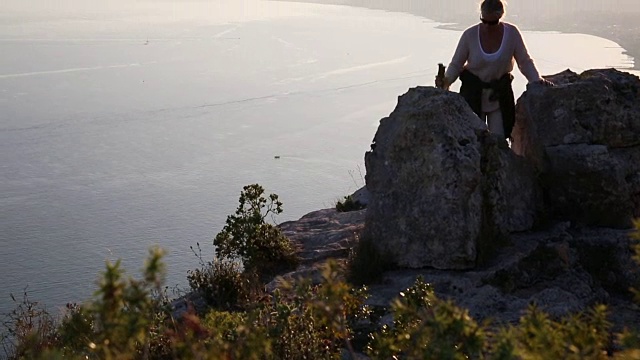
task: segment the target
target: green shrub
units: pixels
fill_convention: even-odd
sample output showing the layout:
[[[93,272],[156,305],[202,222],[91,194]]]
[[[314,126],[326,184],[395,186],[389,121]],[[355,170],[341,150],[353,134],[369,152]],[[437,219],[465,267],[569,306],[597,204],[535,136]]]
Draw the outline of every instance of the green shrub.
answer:
[[[234,215],[228,216],[224,227],[214,240],[215,251],[218,258],[232,261],[240,259],[244,266],[246,273],[255,272],[263,278],[267,278],[278,273],[292,269],[298,264],[298,259],[292,243],[277,226],[264,222],[267,217],[282,213],[282,205],[276,194],[269,195],[268,199],[263,196],[264,190],[260,185],[254,184],[243,187],[239,200],[239,205]]]
[[[483,327],[479,326],[469,315],[466,310],[458,308],[450,302],[441,300],[436,297],[431,286],[425,283],[422,278],[418,278],[413,286],[402,293],[392,304],[392,310],[394,317],[393,327],[384,326],[379,333],[373,334],[367,352],[374,359],[393,359],[397,358],[414,359],[473,359],[480,358],[486,342],[486,338]]]
[[[30,300],[25,289],[22,299],[18,300],[12,293],[11,298],[15,304],[15,308],[8,314],[6,314],[2,324],[5,330],[0,337],[0,342],[7,358],[28,358],[33,357],[38,354],[53,346],[57,343],[58,334],[56,333],[57,323],[56,319],[48,312],[46,308],[37,302]]]
[[[347,212],[361,210],[367,207],[363,204],[357,200],[356,200],[350,195],[347,196],[345,196],[343,200],[336,203],[336,210],[339,212]]]
[[[152,345],[156,342],[164,342],[163,329],[166,321],[170,320],[169,308],[165,298],[161,296],[165,273],[165,267],[161,260],[165,251],[155,248],[150,250],[149,257],[146,261],[141,281],[125,277],[119,261],[114,264],[107,263],[105,272],[100,282],[94,300],[80,309],[78,315],[74,317],[75,322],[79,319],[86,323],[87,319],[92,323],[93,332],[83,335],[88,336],[85,345],[89,353],[104,359],[121,359],[135,357],[147,357],[153,347],[158,350],[164,347]]]
[[[241,308],[249,300],[248,287],[248,280],[242,272],[239,265],[235,262],[227,260],[215,260],[202,265],[200,269],[196,269],[188,272],[187,278],[191,289],[201,294],[209,306],[219,309],[231,310]]]
[[[126,279],[118,261],[114,264],[107,263],[106,270],[101,279],[94,299],[83,306],[67,305],[67,314],[59,321],[54,321],[52,317],[34,303],[25,298],[12,314],[16,314],[18,328],[10,328],[13,337],[17,342],[6,352],[9,359],[42,359],[69,358],[73,359],[86,358],[109,359],[160,358],[168,353],[169,345],[164,333],[170,319],[168,303],[161,287],[164,279],[164,266],[161,260],[163,253],[160,249],[152,249],[144,269],[143,280]],[[12,329],[21,329],[18,333]]]
[[[607,322],[607,311],[605,306],[597,306],[589,311],[567,317],[560,321],[555,321],[533,304],[521,319],[518,325],[508,330],[511,333],[509,337],[513,347],[513,355],[519,359],[576,359],[607,359],[607,349],[609,344],[610,330],[611,325]]]
[[[631,328],[627,328],[620,334],[618,334],[618,342],[625,350],[615,355],[615,359],[640,359],[640,324],[633,324]],[[635,240],[633,246],[634,254],[634,258],[639,265],[640,263],[640,220],[636,220],[634,223],[635,227],[635,231],[632,235],[632,239]],[[637,306],[640,306],[640,284],[638,284],[636,288],[632,289]]]
[[[5,317],[2,343],[6,359],[204,359],[217,360],[238,359],[261,360],[300,359],[340,359],[348,352],[353,358],[359,349],[353,347],[354,328],[371,317],[366,305],[367,288],[354,289],[343,281],[341,270],[333,261],[323,267],[320,282],[314,285],[309,278],[286,283],[276,291],[252,298],[253,305],[236,312],[213,310],[201,318],[191,311],[178,320],[171,317],[171,310],[163,290],[164,270],[161,250],[151,249],[141,280],[126,277],[118,262],[107,265],[94,298],[82,306],[68,305],[66,313],[60,318],[55,318],[42,306],[24,296],[17,304],[16,309]],[[413,285],[392,302],[393,324],[372,332],[366,352],[373,359],[490,359],[494,360],[591,359],[640,359],[640,335],[637,328],[628,329],[621,334],[614,334],[618,343],[616,347],[611,346],[612,336],[605,306],[596,306],[591,310],[556,321],[534,306],[529,307],[517,324],[506,327],[488,323],[478,324],[465,310],[435,296],[433,289],[419,277]],[[229,293],[239,271],[231,262],[220,272],[230,279],[223,291]],[[202,271],[195,281],[211,281]],[[213,287],[223,285],[226,280],[215,280]],[[640,248],[636,242],[636,260],[640,255]],[[640,222],[635,235],[640,237]],[[215,263],[208,263],[209,268],[215,268]]]
[[[221,341],[232,342],[237,341],[241,334],[237,331],[246,324],[246,313],[242,312],[232,312],[213,310],[206,314],[203,320],[203,326],[211,333],[210,338],[214,338]]]
[[[259,326],[267,329],[270,339],[272,339],[273,359],[340,359],[343,347],[353,355],[355,351],[351,344],[353,324],[357,321],[368,317],[369,313],[364,303],[368,295],[365,288],[355,290],[342,281],[338,265],[331,261],[322,268],[322,279],[319,285],[314,285],[307,279],[301,279],[294,284],[285,282],[281,289],[275,291],[272,297],[258,311]]]

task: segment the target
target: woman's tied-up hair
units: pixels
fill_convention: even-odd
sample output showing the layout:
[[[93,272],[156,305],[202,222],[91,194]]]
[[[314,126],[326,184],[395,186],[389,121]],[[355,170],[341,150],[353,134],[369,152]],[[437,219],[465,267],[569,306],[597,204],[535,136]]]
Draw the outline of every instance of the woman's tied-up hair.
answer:
[[[506,5],[506,1],[500,0],[483,0],[480,5],[480,11],[482,15],[487,14],[496,14],[502,17],[505,13]]]

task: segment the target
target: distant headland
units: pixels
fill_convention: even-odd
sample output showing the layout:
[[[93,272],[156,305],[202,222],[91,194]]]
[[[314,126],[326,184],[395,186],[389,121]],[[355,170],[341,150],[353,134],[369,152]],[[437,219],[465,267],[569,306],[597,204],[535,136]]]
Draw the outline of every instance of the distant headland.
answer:
[[[565,33],[579,33],[592,35],[612,40],[625,49],[627,54],[634,58],[633,70],[640,70],[640,21],[640,3],[636,0],[616,0],[606,1],[600,0],[568,1],[561,2],[548,0],[540,0],[533,2],[512,2],[508,4],[506,20],[514,23],[524,30],[543,31],[557,31]],[[427,0],[418,2],[409,0],[290,0],[288,1],[338,5],[344,5],[407,13],[428,18],[435,21],[445,23],[441,28],[461,30],[478,21],[478,14],[474,9],[480,1],[474,0]]]

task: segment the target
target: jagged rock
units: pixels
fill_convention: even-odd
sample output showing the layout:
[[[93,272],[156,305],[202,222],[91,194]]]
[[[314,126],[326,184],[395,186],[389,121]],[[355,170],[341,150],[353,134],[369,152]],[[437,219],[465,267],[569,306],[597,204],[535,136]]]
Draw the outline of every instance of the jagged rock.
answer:
[[[507,237],[509,232],[529,230],[533,225],[542,202],[532,167],[511,152],[505,142],[489,134],[485,125],[471,110],[463,98],[457,94],[428,87],[417,87],[400,97],[396,108],[388,118],[382,119],[370,151],[365,155],[366,175],[366,187],[370,194],[364,236],[373,240],[373,244],[395,264],[402,267],[417,268],[428,266],[443,269],[468,269],[475,266],[478,255],[498,239]]]
[[[613,69],[596,69],[586,71],[579,75],[569,70],[545,78],[555,83],[556,87],[548,87],[537,85],[529,86],[518,102],[519,124],[524,126],[514,139],[514,147],[518,148],[523,138],[532,140],[523,143],[525,152],[534,147],[545,147],[566,144],[601,144],[616,148],[622,148],[640,145],[640,79],[634,75]]]
[[[391,302],[400,292],[413,285],[419,275],[432,285],[438,297],[455,301],[457,305],[468,309],[471,315],[478,320],[490,319],[502,323],[516,323],[525,309],[533,302],[553,316],[558,317],[586,309],[594,304],[603,303],[609,305],[613,314],[621,310],[626,316],[613,316],[612,320],[618,329],[633,318],[640,322],[640,314],[630,308],[629,289],[640,284],[640,266],[633,261],[630,234],[628,230],[600,228],[577,228],[569,222],[561,222],[547,230],[513,234],[510,246],[504,247],[484,265],[468,271],[460,271],[429,269],[402,269],[385,272],[382,282],[369,286],[370,297],[367,303],[376,308],[388,308]],[[320,267],[329,258],[344,262],[358,238],[355,234],[363,228],[365,210],[340,214],[332,208],[311,213],[296,221],[280,224],[286,233],[294,239],[304,259],[303,264],[295,271],[284,275],[267,286],[271,290],[278,286],[282,278],[292,281],[302,276],[309,277],[317,283],[320,279]],[[386,314],[381,322],[390,321],[390,317]]]
[[[304,264],[295,272],[286,275],[290,280],[300,275],[317,276],[319,265],[329,258],[345,260],[360,231],[389,259],[402,268],[386,272],[381,283],[370,286],[370,306],[384,308],[420,276],[433,285],[438,297],[451,299],[478,320],[491,319],[501,322],[516,323],[528,305],[534,303],[555,317],[583,310],[597,303],[610,304],[614,313],[619,309],[625,316],[611,319],[620,326],[631,318],[640,321],[640,314],[631,310],[629,288],[640,283],[640,272],[632,257],[628,230],[581,227],[583,223],[617,225],[640,214],[640,142],[638,101],[640,80],[611,69],[582,74],[564,73],[551,78],[559,86],[552,88],[532,85],[518,104],[519,117],[512,151],[486,131],[486,127],[471,111],[459,95],[431,88],[414,88],[400,98],[397,107],[389,117],[382,120],[370,152],[366,154],[366,187],[358,191],[358,196],[368,193],[368,209],[351,213],[338,213],[332,209],[312,213],[295,222],[281,224],[286,233],[299,245]],[[547,230],[529,232],[543,207],[550,210],[549,222],[556,216],[567,220]],[[497,243],[501,236],[511,233],[509,245],[496,248],[494,254],[479,264],[475,261],[482,248]],[[389,314],[382,316],[383,321],[390,321]]]
[[[359,189],[354,192],[351,196],[352,199],[357,202],[365,206],[369,205],[370,199],[370,194],[368,190],[365,185]]]
[[[317,262],[329,258],[347,257],[349,250],[358,242],[358,236],[362,231],[364,220],[364,210],[348,212],[339,212],[334,209],[324,209],[309,213],[296,221],[285,222],[279,225],[284,234],[299,248],[298,254],[303,264]]]
[[[630,235],[628,231],[614,231],[603,228],[575,230],[573,244],[577,249],[580,264],[607,292],[615,294],[628,294],[630,287],[640,287],[640,270],[638,264],[633,261],[632,244],[629,239]]]
[[[562,218],[594,225],[625,227],[630,226],[634,207],[632,202],[630,188],[626,178],[627,173],[626,164],[617,161],[609,152],[607,146],[599,145],[576,144],[552,146],[547,147],[548,166],[544,176],[549,204],[555,214],[559,214]]]
[[[486,127],[467,105],[459,95],[433,88],[418,87],[401,96],[395,109],[389,117],[381,120],[371,151],[365,155],[366,175],[366,186],[371,195],[366,216],[365,236],[374,239],[374,244],[397,265],[414,268],[429,266],[448,269],[464,269],[474,267],[476,259],[476,242],[480,235],[482,220],[482,197],[481,146],[478,135],[486,131]]]
[[[283,280],[292,281],[302,277],[309,278],[316,283],[320,280],[322,267],[328,259],[336,260],[342,263],[348,257],[353,247],[357,244],[364,225],[365,210],[346,212],[339,212],[334,208],[315,211],[307,214],[298,220],[285,222],[279,225],[283,232],[294,244],[298,249],[297,253],[301,260],[301,265],[294,271],[284,274],[267,284],[267,289],[275,289]]]
[[[614,254],[610,260],[601,262],[598,272],[607,273],[614,277],[629,277],[625,274],[637,274],[638,266],[632,262],[630,251],[620,252],[621,247],[629,247],[631,242],[628,231],[609,229],[568,229],[566,225],[546,231],[514,235],[511,246],[503,248],[498,256],[487,266],[464,272],[456,271],[428,269],[413,270],[407,269],[387,272],[382,282],[370,286],[371,297],[368,302],[374,307],[386,307],[399,292],[411,286],[419,275],[433,286],[438,297],[453,300],[457,305],[468,309],[471,315],[478,320],[491,319],[500,323],[512,323],[517,321],[528,306],[533,303],[556,318],[580,311],[598,303],[626,306],[620,299],[629,295],[607,292],[596,274],[592,273],[594,263],[598,258],[590,258],[593,254],[584,254],[597,249],[605,254]]]
[[[538,220],[539,214],[543,208],[543,198],[535,170],[528,160],[515,154],[509,149],[502,146],[496,146],[485,139],[483,143],[483,164],[482,168],[484,188],[483,196],[483,202],[488,205],[491,209],[486,216],[492,216],[492,222],[501,234],[531,230]],[[487,241],[496,241],[491,236]]]
[[[556,87],[530,86],[519,100],[517,106],[517,119],[513,134],[514,141],[512,147],[516,153],[525,157],[533,163],[540,172],[548,209],[551,216],[592,225],[620,227],[630,227],[632,218],[640,213],[640,171],[638,163],[640,156],[640,79],[633,75],[612,69],[600,70],[589,70],[579,75],[568,70],[547,78],[555,83]]]

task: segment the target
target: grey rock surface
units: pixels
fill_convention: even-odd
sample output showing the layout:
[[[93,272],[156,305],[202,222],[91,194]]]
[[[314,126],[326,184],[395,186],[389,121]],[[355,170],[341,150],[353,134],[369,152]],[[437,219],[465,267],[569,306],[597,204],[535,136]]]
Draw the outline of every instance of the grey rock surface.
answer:
[[[540,173],[548,212],[554,217],[580,222],[588,225],[607,226],[623,228],[631,226],[631,219],[640,213],[640,107],[640,80],[637,76],[611,69],[587,71],[579,75],[568,70],[547,78],[558,85],[552,88],[532,84],[518,101],[516,126],[513,133],[514,141],[512,147],[517,154],[525,157],[534,164]]]
[[[347,255],[350,248],[357,244],[358,237],[363,228],[365,210],[346,212],[339,212],[334,209],[324,209],[309,213],[296,221],[285,222],[279,225],[284,234],[299,248],[298,254],[303,264],[317,262],[329,258],[343,257]]]
[[[476,320],[491,319],[499,323],[515,323],[532,303],[555,317],[567,315],[600,303],[608,304],[616,331],[628,324],[640,323],[640,311],[632,304],[629,288],[640,285],[640,267],[633,261],[629,230],[594,226],[627,227],[632,217],[640,217],[640,78],[614,70],[592,70],[579,75],[567,71],[549,78],[558,85],[552,88],[532,85],[518,102],[518,117],[511,150],[486,131],[486,127],[458,95],[432,88],[417,87],[400,97],[396,109],[381,122],[370,151],[366,155],[366,187],[353,194],[367,200],[367,209],[351,213],[337,213],[333,208],[312,213],[295,222],[282,224],[282,228],[298,245],[304,261],[300,268],[284,277],[310,276],[317,281],[320,266],[330,258],[345,262],[352,247],[365,236],[396,266],[395,270],[385,272],[381,283],[370,285],[368,303],[375,308],[387,309],[400,292],[412,286],[418,277],[433,285],[437,295],[466,308]],[[476,261],[483,248],[497,244],[495,252],[482,262]],[[531,229],[540,222],[539,213],[545,213],[545,228]],[[389,312],[381,315],[380,324],[393,322]]]
[[[510,232],[528,230],[534,225],[542,203],[542,194],[538,187],[533,167],[522,158],[513,154],[504,141],[488,133],[486,126],[471,110],[463,98],[457,94],[428,87],[412,88],[399,98],[398,104],[389,117],[382,119],[372,145],[372,150],[365,155],[366,175],[366,187],[369,192],[369,199],[364,236],[373,240],[376,247],[396,265],[411,268],[432,267],[440,269],[469,269],[475,266],[480,252],[498,238],[507,238]]]
[[[359,189],[354,192],[351,196],[353,200],[358,202],[363,205],[367,206],[369,204],[370,200],[370,193],[366,187],[366,185]]]
[[[321,266],[330,259],[344,263],[360,239],[366,235],[397,268],[384,274],[382,282],[369,287],[369,305],[387,309],[392,300],[415,283],[419,276],[433,285],[437,295],[468,309],[476,320],[492,319],[500,323],[516,323],[529,304],[534,304],[556,317],[587,309],[591,305],[602,303],[609,305],[614,328],[618,331],[627,324],[640,324],[640,313],[630,300],[630,287],[640,285],[640,267],[633,261],[629,230],[599,227],[589,225],[627,226],[630,217],[640,217],[640,108],[640,79],[614,70],[596,70],[580,74],[565,72],[551,78],[558,86],[554,88],[531,86],[518,102],[518,121],[511,150],[486,131],[486,127],[458,95],[431,88],[416,88],[399,98],[398,106],[390,116],[382,120],[370,152],[366,154],[366,187],[357,191],[353,197],[367,200],[368,209],[341,213],[333,209],[320,210],[279,226],[296,245],[302,261],[299,268],[273,281],[267,288],[276,288],[282,279],[291,280],[304,276],[318,282]],[[202,306],[202,299],[193,294],[174,303],[176,312],[184,313],[192,306]],[[509,238],[483,262],[477,263],[478,249],[499,242],[501,235]],[[544,229],[531,230],[545,207],[550,217]],[[392,323],[388,311],[379,323]]]
[[[597,244],[587,245],[598,247],[606,253],[614,253],[622,244],[603,239],[617,239],[629,247],[628,231],[613,229],[584,229],[576,233],[553,230],[514,235],[512,246],[504,248],[490,265],[469,271],[459,271],[428,269],[408,269],[386,272],[382,283],[370,286],[371,297],[368,302],[374,307],[388,307],[392,299],[414,283],[419,276],[434,286],[437,297],[453,300],[458,306],[465,307],[476,320],[490,319],[499,323],[516,323],[530,304],[535,304],[554,317],[559,317],[580,311],[599,303],[623,306],[628,306],[629,302],[619,301],[629,296],[618,292],[604,289],[605,284],[592,272],[593,268],[588,271],[583,262],[598,261],[598,256],[591,258],[577,255],[584,252],[583,244],[594,240]],[[615,273],[614,277],[624,277],[624,273],[637,273],[639,267],[632,263],[629,251],[618,255],[609,261],[602,263],[602,268],[597,271],[604,273]],[[624,269],[615,265],[618,256],[623,256]],[[636,319],[640,319],[640,314],[635,314]]]
[[[629,299],[629,288],[640,283],[640,267],[632,259],[630,231],[607,228],[572,227],[570,222],[562,222],[546,230],[513,234],[510,245],[502,248],[489,262],[472,270],[465,271],[429,269],[399,269],[386,272],[381,283],[369,285],[370,297],[366,303],[376,308],[389,308],[391,302],[402,291],[412,286],[419,276],[432,285],[438,297],[452,300],[459,306],[466,308],[476,320],[490,319],[499,323],[515,323],[530,304],[535,304],[554,317],[564,316],[600,303],[608,304],[613,312],[623,309],[625,316],[611,317],[619,328],[633,319],[640,321],[640,312],[633,311]],[[339,213],[332,209],[327,209],[308,214],[300,220],[281,224],[292,236],[295,231],[295,241],[306,255],[304,264],[295,271],[284,275],[270,284],[269,288],[274,289],[284,279],[291,281],[303,276],[319,283],[321,266],[329,259],[345,262],[351,249],[359,239],[351,232],[364,226],[364,210],[350,213]],[[390,316],[383,316],[388,322]]]
[[[500,183],[502,187],[499,199],[495,202],[503,201],[503,213],[496,212],[496,216],[503,218],[499,221],[504,229],[510,233],[527,231],[533,228],[539,220],[540,213],[544,207],[542,190],[538,182],[536,171],[530,162],[509,150],[504,150],[500,152],[500,156],[504,158],[503,166],[495,172],[500,176]]]
[[[294,244],[297,248],[301,263],[299,267],[294,271],[284,274],[270,282],[267,286],[268,289],[275,289],[283,280],[294,281],[299,278],[309,278],[316,283],[321,277],[321,270],[326,261],[330,259],[342,263],[347,259],[351,251],[357,244],[364,225],[365,210],[346,212],[339,212],[334,208],[315,211],[307,214],[298,220],[285,222],[279,225],[283,232]]]
[[[427,266],[452,269],[464,269],[474,267],[476,258],[476,242],[480,235],[482,219],[482,200],[481,145],[478,136],[487,129],[459,95],[433,88],[419,87],[410,90],[399,98],[397,107],[389,117],[382,119],[372,145],[372,150],[365,155],[366,175],[366,186],[371,195],[366,216],[366,226],[365,235],[374,239],[374,244],[398,266],[417,268]]]

